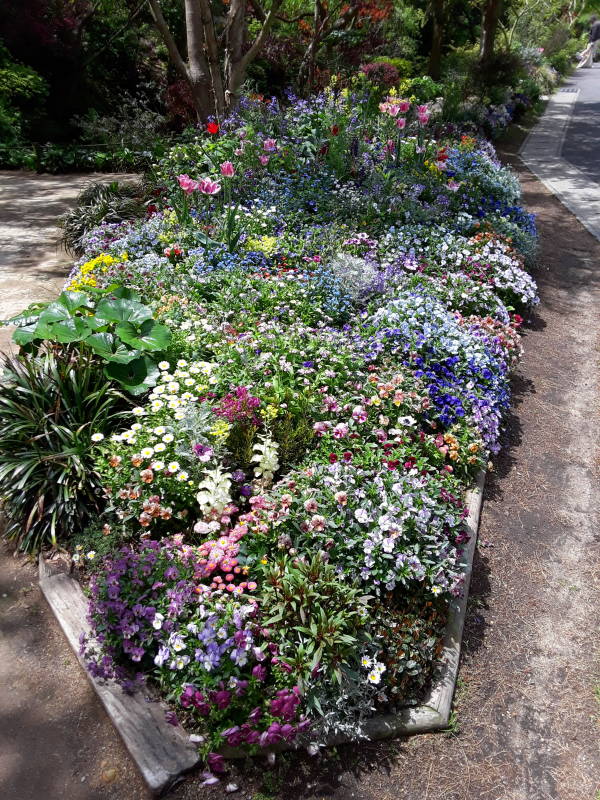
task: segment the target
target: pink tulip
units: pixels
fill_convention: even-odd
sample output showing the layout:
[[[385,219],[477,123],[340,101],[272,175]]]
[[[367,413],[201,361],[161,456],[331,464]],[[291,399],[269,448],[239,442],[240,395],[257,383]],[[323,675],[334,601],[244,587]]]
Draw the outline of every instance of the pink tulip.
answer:
[[[398,104],[398,108],[400,113],[406,113],[410,110],[411,105],[410,101],[406,100],[401,100]]]
[[[390,141],[389,139],[384,147],[384,152],[389,153],[393,153],[395,149],[395,145],[394,141],[390,139]]]
[[[422,114],[426,114],[429,113],[428,105],[424,104],[426,105],[421,105],[417,106],[416,110],[418,115]]]
[[[263,145],[263,150],[266,152],[274,152],[277,148],[277,143],[275,139],[270,138],[264,140]]]
[[[423,114],[418,114],[418,121],[421,125],[425,125],[429,122],[430,116],[430,115],[426,113],[421,113]]]
[[[389,104],[387,102],[383,102],[378,104],[380,105],[378,106],[381,113],[387,113]]]
[[[198,188],[201,193],[209,195],[213,195],[217,193],[221,190],[221,185],[215,181],[210,180],[212,179],[207,178],[200,181],[198,185]]]
[[[396,121],[396,125],[399,130],[403,130],[405,128],[406,124],[406,119],[403,117],[399,117]]]
[[[269,163],[270,159],[270,157],[265,155],[262,155],[258,157],[262,165],[265,166]]]
[[[397,116],[399,112],[399,106],[395,104],[388,104],[388,106],[387,113],[392,117],[397,117]]]
[[[448,187],[451,191],[455,192],[459,189],[460,185],[460,183],[458,183],[452,180],[450,180],[447,185]]]
[[[199,188],[199,184],[188,176],[187,174],[182,174],[178,176],[178,182],[183,191],[187,194],[190,194]]]
[[[233,177],[235,174],[235,169],[233,165],[230,161],[224,161],[220,166],[221,175],[228,177]]]

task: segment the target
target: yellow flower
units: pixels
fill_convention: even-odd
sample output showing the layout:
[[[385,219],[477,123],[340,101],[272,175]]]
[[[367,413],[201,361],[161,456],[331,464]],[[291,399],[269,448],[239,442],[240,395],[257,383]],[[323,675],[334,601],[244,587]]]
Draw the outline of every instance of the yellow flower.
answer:
[[[218,420],[214,425],[210,431],[213,436],[219,441],[224,442],[228,437],[231,426],[227,421],[223,420]]]
[[[249,238],[246,243],[246,248],[251,251],[259,251],[264,253],[268,256],[272,256],[277,250],[277,237],[264,235],[257,238]]]
[[[272,404],[269,404],[260,412],[262,417],[269,420],[276,418],[279,412],[276,406]]]

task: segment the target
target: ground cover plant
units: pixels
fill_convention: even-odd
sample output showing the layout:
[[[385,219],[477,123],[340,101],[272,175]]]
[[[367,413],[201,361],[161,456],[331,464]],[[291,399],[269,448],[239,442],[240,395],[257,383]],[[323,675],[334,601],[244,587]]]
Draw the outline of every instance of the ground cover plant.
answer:
[[[308,100],[290,97],[288,103],[244,99],[235,114],[169,151],[153,168],[154,199],[144,220],[108,222],[80,235],[81,252],[58,302],[29,310],[17,320],[23,362],[32,365],[43,347],[76,346],[102,381],[131,397],[131,408],[116,416],[99,415],[86,434],[90,483],[100,487],[86,527],[74,528],[66,545],[90,582],[89,615],[96,641],[82,644],[92,674],[119,679],[127,691],[151,683],[171,703],[170,721],[184,723],[207,758],[206,782],[215,782],[226,768],[222,748],[243,746],[254,752],[285,741],[305,744],[313,753],[331,734],[360,739],[365,721],[375,713],[418,703],[439,653],[449,600],[462,592],[465,492],[499,446],[503,420],[510,403],[509,376],[520,355],[519,327],[538,296],[524,265],[535,253],[535,222],[520,206],[520,187],[485,140],[443,131],[439,109],[391,93],[376,101],[335,86]],[[0,473],[4,502],[10,474]]]

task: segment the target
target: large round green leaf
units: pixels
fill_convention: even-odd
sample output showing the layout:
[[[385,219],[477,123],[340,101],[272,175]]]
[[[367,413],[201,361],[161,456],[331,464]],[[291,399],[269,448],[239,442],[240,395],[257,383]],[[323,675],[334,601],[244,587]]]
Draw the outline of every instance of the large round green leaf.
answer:
[[[140,394],[146,391],[150,386],[155,385],[159,370],[153,361],[146,356],[142,356],[126,364],[122,364],[114,362],[109,363],[105,368],[105,373],[107,377],[117,381],[131,394]]]
[[[98,305],[96,311],[96,317],[103,320],[114,322],[131,322],[138,325],[148,319],[152,318],[152,311],[146,306],[134,300],[123,298],[103,299]]]
[[[68,290],[64,290],[55,301],[65,307],[70,313],[81,308],[90,306],[89,298],[86,293]]]
[[[47,338],[62,343],[68,343],[85,340],[91,334],[91,330],[83,318],[78,317],[75,317],[62,321],[55,322],[47,326],[51,336],[44,336],[41,338]],[[36,329],[36,336],[39,336],[38,330],[40,325]]]
[[[148,319],[138,327],[129,322],[125,322],[118,325],[115,330],[116,334],[126,343],[135,348],[150,351],[160,351],[166,349],[170,343],[171,333],[169,328],[156,322],[152,319]]]
[[[92,334],[86,339],[86,343],[94,352],[105,360],[120,363],[126,364],[130,362],[141,355],[139,350],[129,348],[113,334],[106,332]]]

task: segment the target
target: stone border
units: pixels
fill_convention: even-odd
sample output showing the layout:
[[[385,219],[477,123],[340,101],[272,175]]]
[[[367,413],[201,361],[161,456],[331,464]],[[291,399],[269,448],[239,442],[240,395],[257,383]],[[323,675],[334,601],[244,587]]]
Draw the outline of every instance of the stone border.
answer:
[[[189,771],[199,764],[198,754],[182,727],[172,727],[165,720],[166,705],[140,693],[126,695],[115,681],[98,680],[90,675],[79,653],[80,636],[90,632],[87,616],[87,600],[79,583],[64,573],[53,575],[47,563],[39,556],[40,587],[77,657],[148,786],[154,794],[164,794]],[[443,644],[443,652],[431,687],[422,704],[416,707],[405,709],[395,715],[379,715],[366,723],[364,732],[369,740],[376,740],[443,729],[448,726],[460,659],[461,643],[483,496],[485,472],[480,471],[474,488],[465,495],[469,513],[464,523],[470,538],[463,552],[461,561],[465,575],[462,596],[451,601]],[[246,757],[247,751],[225,747],[222,752],[229,757]],[[327,741],[330,745],[349,743],[347,737],[337,736]],[[290,749],[287,745],[273,750]]]

